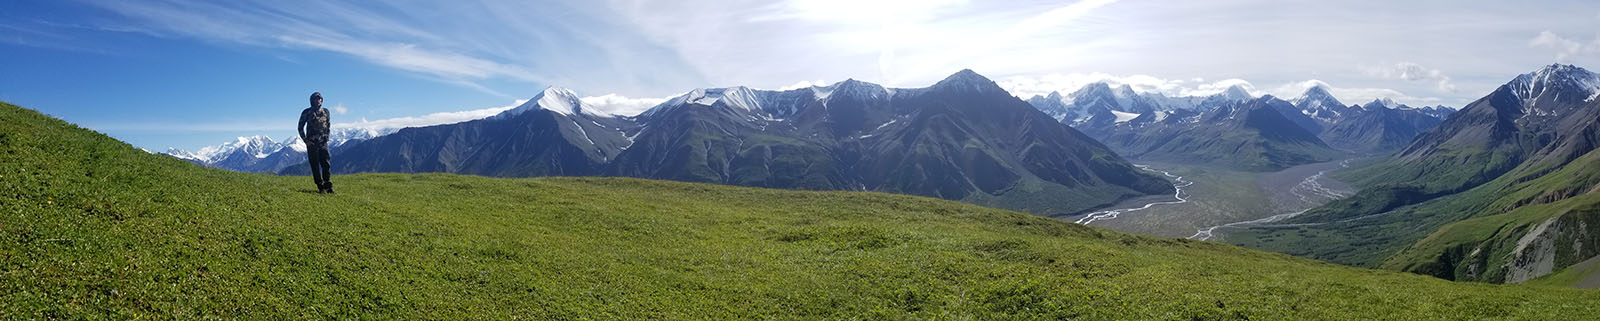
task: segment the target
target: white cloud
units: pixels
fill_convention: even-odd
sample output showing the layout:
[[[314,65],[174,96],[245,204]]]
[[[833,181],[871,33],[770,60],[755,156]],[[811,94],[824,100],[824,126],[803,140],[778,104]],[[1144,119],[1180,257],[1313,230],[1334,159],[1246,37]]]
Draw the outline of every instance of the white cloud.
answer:
[[[1072,93],[1091,83],[1104,82],[1114,86],[1127,85],[1136,92],[1145,93],[1159,93],[1170,97],[1193,96],[1205,96],[1219,93],[1232,86],[1238,85],[1255,96],[1263,93],[1248,81],[1236,78],[1207,82],[1202,78],[1180,79],[1169,79],[1141,74],[1121,76],[1098,72],[1094,73],[1045,74],[1038,76],[1023,75],[1007,77],[997,81],[999,85],[1018,97],[1028,98],[1037,95],[1046,95],[1051,92]]]
[[[584,103],[598,110],[615,115],[637,115],[648,109],[657,105],[671,98],[672,97],[658,98],[631,98],[615,94],[606,94],[608,95],[585,97],[579,99]]]
[[[445,112],[434,113],[420,116],[388,118],[370,121],[364,118],[357,122],[337,123],[331,125],[336,128],[360,128],[383,129],[427,126],[457,123],[489,117],[511,109],[526,102],[526,99],[516,100],[512,105],[463,111]]]
[[[346,108],[342,103],[335,106],[332,109],[336,114],[343,115],[348,113],[348,108]]]
[[[781,87],[777,90],[782,91],[786,91],[796,89],[826,86],[832,83],[821,80],[809,81],[803,80],[793,84]]]
[[[1073,73],[1065,74],[1053,73],[1036,76],[1027,76],[1023,75],[1007,77],[996,81],[998,85],[1019,97],[1027,98],[1037,95],[1046,95],[1053,91],[1068,94],[1074,92],[1086,85],[1097,82],[1104,82],[1114,85],[1127,84],[1138,92],[1157,92],[1170,95],[1178,95],[1186,80],[1171,80],[1145,75],[1135,75],[1123,77],[1109,74],[1096,72],[1097,73]]]
[[[1287,83],[1273,88],[1267,92],[1282,99],[1291,99],[1302,96],[1305,91],[1313,87],[1321,86],[1342,103],[1347,104],[1363,104],[1379,99],[1390,99],[1400,103],[1418,107],[1442,104],[1443,100],[1436,97],[1422,97],[1412,96],[1398,90],[1383,88],[1369,88],[1341,87],[1335,86],[1321,80],[1313,79],[1303,81]]]
[[[1544,47],[1555,51],[1555,59],[1559,62],[1566,62],[1570,61],[1574,58],[1581,56],[1600,54],[1600,36],[1597,36],[1595,40],[1585,44],[1578,41],[1563,37],[1551,31],[1547,30],[1542,32],[1534,38],[1529,41],[1529,45],[1533,47]]]
[[[1237,86],[1255,96],[1259,96],[1263,94],[1251,82],[1241,79],[1233,78],[1231,79],[1226,79],[1208,83],[1198,84],[1194,89],[1184,89],[1180,91],[1179,96],[1207,96],[1220,93],[1231,87]]]
[[[1366,75],[1390,79],[1399,79],[1409,81],[1428,81],[1434,83],[1437,90],[1441,92],[1450,93],[1458,92],[1456,87],[1449,76],[1439,69],[1431,68],[1412,62],[1400,62],[1388,65],[1366,66],[1359,67]]]

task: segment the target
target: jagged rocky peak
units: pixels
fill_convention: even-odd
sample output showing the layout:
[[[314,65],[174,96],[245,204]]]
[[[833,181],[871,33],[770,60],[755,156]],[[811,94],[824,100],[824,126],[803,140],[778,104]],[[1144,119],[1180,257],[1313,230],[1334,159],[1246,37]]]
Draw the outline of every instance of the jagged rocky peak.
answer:
[[[840,97],[846,97],[862,99],[880,99],[888,96],[891,91],[880,85],[851,78],[847,79],[831,86],[830,100]]]
[[[1086,85],[1069,95],[1070,99],[1086,102],[1092,101],[1096,99],[1110,99],[1114,100],[1117,96],[1109,84],[1102,81],[1097,81]]]
[[[1572,65],[1558,64],[1551,64],[1533,72],[1520,75],[1507,84],[1519,98],[1523,99],[1525,103],[1529,103],[1547,94],[1555,94],[1549,99],[1555,99],[1567,101],[1587,101],[1594,100],[1600,91],[1600,76],[1583,68]]]
[[[1384,97],[1382,98],[1377,98],[1372,101],[1365,104],[1361,106],[1361,108],[1370,110],[1374,109],[1383,108],[1392,108],[1397,109],[1405,106],[1400,104],[1389,98]]]

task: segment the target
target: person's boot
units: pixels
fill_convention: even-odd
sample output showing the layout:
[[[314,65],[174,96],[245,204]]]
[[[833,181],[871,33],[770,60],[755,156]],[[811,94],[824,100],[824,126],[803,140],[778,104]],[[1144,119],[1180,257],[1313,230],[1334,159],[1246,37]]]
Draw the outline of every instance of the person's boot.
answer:
[[[335,192],[333,189],[331,181],[330,183],[327,183],[324,189],[326,194],[335,194]]]

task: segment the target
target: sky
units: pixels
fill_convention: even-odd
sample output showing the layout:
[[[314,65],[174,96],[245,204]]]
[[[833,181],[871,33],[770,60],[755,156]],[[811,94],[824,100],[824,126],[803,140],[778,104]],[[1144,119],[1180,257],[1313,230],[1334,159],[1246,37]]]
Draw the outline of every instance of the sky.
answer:
[[[693,88],[737,86],[778,89],[828,84],[850,78],[896,87],[923,87],[961,69],[974,69],[1020,97],[1075,90],[1090,82],[1105,81],[1169,95],[1205,95],[1239,84],[1258,94],[1292,97],[1318,84],[1349,105],[1387,97],[1403,104],[1464,106],[1514,77],[1556,62],[1600,69],[1600,1],[1344,1],[1252,0],[1165,1],[1145,0],[804,0],[372,1],[7,0],[0,3],[0,100],[34,109],[156,152],[172,147],[193,150],[248,135],[267,135],[281,142],[293,135],[295,121],[311,92],[322,92],[338,127],[416,126],[470,120],[510,108],[551,86],[570,88],[600,109],[628,116]]]

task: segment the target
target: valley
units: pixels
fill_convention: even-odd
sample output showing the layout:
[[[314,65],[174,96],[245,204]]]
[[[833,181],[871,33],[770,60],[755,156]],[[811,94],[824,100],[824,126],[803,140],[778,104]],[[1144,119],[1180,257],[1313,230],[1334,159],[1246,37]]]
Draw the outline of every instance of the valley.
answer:
[[[1171,180],[1180,192],[1161,196],[1148,196],[1129,200],[1084,214],[1056,216],[1063,220],[1124,231],[1158,236],[1204,240],[1220,240],[1221,231],[1238,225],[1263,223],[1282,219],[1341,196],[1351,194],[1355,188],[1328,176],[1329,172],[1344,168],[1365,158],[1350,158],[1341,160],[1301,165],[1274,172],[1260,173],[1234,170],[1218,166],[1142,162],[1135,160],[1142,169],[1163,174]]]

